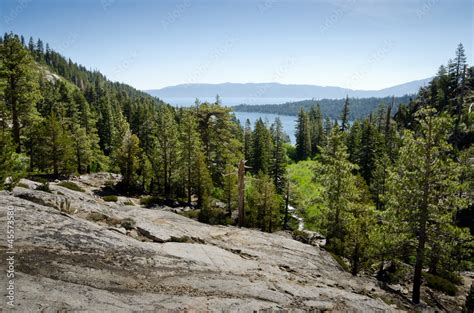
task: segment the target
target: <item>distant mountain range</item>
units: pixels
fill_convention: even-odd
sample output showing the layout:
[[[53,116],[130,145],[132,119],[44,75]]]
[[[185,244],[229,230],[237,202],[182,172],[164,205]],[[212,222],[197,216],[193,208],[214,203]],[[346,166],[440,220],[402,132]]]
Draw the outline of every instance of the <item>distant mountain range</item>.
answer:
[[[344,98],[347,94],[349,97],[362,98],[376,97],[399,96],[417,93],[420,87],[425,86],[432,78],[426,78],[378,90],[354,90],[345,88],[329,86],[305,85],[289,85],[277,83],[233,83],[211,84],[182,84],[158,89],[144,90],[151,95],[162,99],[183,97],[198,98],[205,98],[214,97],[217,93],[222,97],[245,98],[251,99],[256,98],[276,98],[337,99]]]

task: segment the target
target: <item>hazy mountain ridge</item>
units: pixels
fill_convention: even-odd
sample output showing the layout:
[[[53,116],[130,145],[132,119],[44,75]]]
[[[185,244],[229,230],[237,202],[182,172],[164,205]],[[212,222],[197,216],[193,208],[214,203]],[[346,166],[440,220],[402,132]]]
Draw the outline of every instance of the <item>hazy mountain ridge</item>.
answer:
[[[424,86],[433,78],[426,78],[409,82],[378,90],[354,90],[346,88],[331,86],[303,85],[289,85],[277,83],[233,83],[211,84],[183,84],[157,89],[144,90],[151,95],[162,98],[171,97],[212,97],[218,94],[222,97],[265,98],[267,97],[298,98],[338,99],[346,96],[363,98],[374,97],[399,96],[417,93],[420,87]]]

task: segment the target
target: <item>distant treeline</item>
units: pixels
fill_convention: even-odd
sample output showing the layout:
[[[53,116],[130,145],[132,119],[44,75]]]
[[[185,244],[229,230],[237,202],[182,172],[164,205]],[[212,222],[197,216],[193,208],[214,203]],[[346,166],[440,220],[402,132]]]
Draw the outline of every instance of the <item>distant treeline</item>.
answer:
[[[239,112],[255,112],[297,116],[301,107],[306,111],[308,111],[317,104],[319,104],[324,117],[328,117],[331,119],[339,119],[342,109],[344,105],[345,99],[325,99],[317,100],[313,99],[311,100],[306,100],[281,104],[254,105],[242,104],[233,107],[233,110]],[[399,97],[389,97],[379,98],[375,97],[367,98],[349,98],[351,109],[349,116],[350,120],[365,118],[378,108],[382,104],[390,106],[393,102],[392,112],[396,112],[400,104],[408,104],[415,95],[407,95]]]

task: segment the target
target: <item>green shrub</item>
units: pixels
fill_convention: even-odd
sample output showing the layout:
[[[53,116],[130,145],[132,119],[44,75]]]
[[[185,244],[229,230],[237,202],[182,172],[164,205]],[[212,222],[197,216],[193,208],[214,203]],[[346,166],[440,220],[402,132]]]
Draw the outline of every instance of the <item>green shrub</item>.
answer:
[[[214,198],[222,200],[225,199],[224,190],[221,188],[214,187],[212,190],[211,194]]]
[[[349,272],[350,272],[350,269],[346,262],[339,256],[331,252],[329,252],[330,254],[337,263],[342,267],[344,271]]]
[[[462,285],[463,283],[462,276],[455,272],[454,272],[445,271],[441,272],[437,275],[457,285]]]
[[[223,225],[234,225],[235,223],[234,219],[230,218],[232,217],[226,216],[228,217],[225,217]]]
[[[51,193],[50,187],[49,186],[49,182],[45,182],[41,184],[42,185],[37,186],[36,190],[40,190],[46,192]]]
[[[205,223],[213,225],[226,225],[227,219],[227,215],[226,217],[227,212],[224,209],[220,208],[210,208],[206,210],[200,210],[198,214],[198,220]]]
[[[118,201],[118,197],[115,195],[106,195],[108,196],[103,196],[103,200],[107,202],[116,202]]]
[[[185,211],[180,214],[182,215],[189,218],[193,219],[197,219],[199,215],[199,210],[188,210],[190,211]]]
[[[74,191],[84,192],[84,189],[83,189],[79,186],[73,182],[67,181],[63,181],[59,183],[58,184],[58,185]]]
[[[124,202],[124,205],[134,206],[135,204],[130,200],[128,200]]]
[[[121,224],[122,227],[128,230],[130,230],[134,228],[136,223],[135,222],[133,219],[129,218],[126,218],[122,220],[120,224]]]
[[[427,273],[424,272],[423,275],[426,280],[426,282],[427,286],[431,288],[445,293],[451,296],[455,296],[457,291],[457,288],[453,283],[448,280],[441,277],[437,276]]]
[[[163,200],[163,198],[156,196],[145,196],[140,198],[140,204],[145,205],[143,206],[149,207],[153,206],[153,205],[161,203]]]
[[[292,233],[292,238],[296,240],[305,243],[309,243],[311,238],[310,237],[309,233],[308,233],[304,231],[298,230],[294,230]]]
[[[382,275],[380,279],[390,284],[396,284],[401,283],[409,279],[412,275],[412,267],[404,263],[397,261],[392,261],[387,268],[384,269]]]

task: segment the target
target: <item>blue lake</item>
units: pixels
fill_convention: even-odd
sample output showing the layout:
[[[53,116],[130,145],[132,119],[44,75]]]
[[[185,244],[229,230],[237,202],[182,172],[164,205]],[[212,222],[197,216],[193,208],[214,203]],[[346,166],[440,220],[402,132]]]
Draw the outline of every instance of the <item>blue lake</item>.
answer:
[[[233,112],[242,125],[244,126],[247,119],[251,122],[253,128],[256,121],[260,118],[270,126],[275,120],[275,118],[279,117],[282,123],[284,132],[289,135],[292,144],[295,144],[295,133],[296,121],[297,117],[295,116],[282,115],[262,113],[250,112]]]
[[[253,128],[256,121],[260,118],[269,125],[270,125],[274,122],[276,117],[279,117],[282,123],[284,132],[290,137],[291,143],[295,144],[295,138],[296,116],[281,115],[273,114],[250,112],[234,112],[237,118],[244,127],[247,118],[251,123]],[[256,105],[259,104],[282,104],[288,102],[301,101],[306,99],[298,98],[252,98],[222,97],[221,101],[224,106],[232,106],[244,103]],[[188,107],[194,105],[195,98],[183,97],[178,98],[160,98],[164,101],[176,107]],[[200,98],[200,102],[214,102],[216,97],[210,97],[208,98]]]

